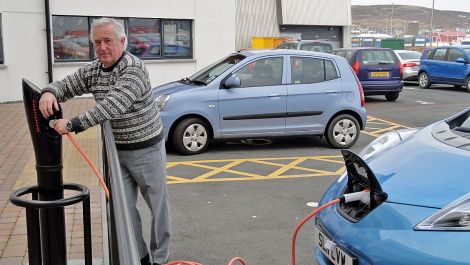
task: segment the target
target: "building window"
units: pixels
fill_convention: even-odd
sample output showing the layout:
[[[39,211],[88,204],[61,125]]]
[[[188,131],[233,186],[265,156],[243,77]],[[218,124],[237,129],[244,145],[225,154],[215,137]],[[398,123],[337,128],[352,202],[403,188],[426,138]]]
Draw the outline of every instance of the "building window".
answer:
[[[162,56],[161,49],[161,40],[160,19],[152,19],[130,18],[128,25],[128,41],[129,51],[136,56],[143,59],[150,58],[159,58]]]
[[[2,18],[0,13],[0,64],[4,64],[3,45],[2,30]]]
[[[164,20],[163,23],[164,40],[164,44],[163,51],[164,57],[171,57],[188,58],[192,57],[192,46],[191,42],[192,38],[191,29],[191,25],[190,21],[172,20]]]
[[[90,60],[90,52],[89,29],[89,22],[87,17],[61,16],[52,16],[53,38],[53,45],[55,61],[86,60]]]
[[[141,59],[163,59],[192,58],[193,54],[191,20],[178,20],[151,18],[115,18],[124,25],[128,36],[128,51]],[[54,57],[56,62],[82,61],[87,61],[95,59],[94,49],[89,38],[90,27],[92,23],[98,17],[60,16],[52,16],[54,52]]]

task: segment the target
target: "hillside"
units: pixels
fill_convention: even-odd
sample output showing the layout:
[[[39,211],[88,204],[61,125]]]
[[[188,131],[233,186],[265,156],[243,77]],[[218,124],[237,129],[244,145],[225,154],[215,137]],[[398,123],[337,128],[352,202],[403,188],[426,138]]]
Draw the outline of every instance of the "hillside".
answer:
[[[389,32],[390,30],[392,11],[392,5],[374,5],[370,6],[358,5],[352,5],[352,22],[354,28],[366,28],[373,30],[385,32]],[[406,30],[408,23],[414,21],[419,22],[419,29],[430,29],[431,17],[431,8],[407,5],[393,5],[393,19],[392,24],[395,32],[402,32]],[[467,29],[470,34],[470,13],[466,12],[438,10],[434,9],[434,29],[441,29],[451,31],[455,31],[458,29]]]

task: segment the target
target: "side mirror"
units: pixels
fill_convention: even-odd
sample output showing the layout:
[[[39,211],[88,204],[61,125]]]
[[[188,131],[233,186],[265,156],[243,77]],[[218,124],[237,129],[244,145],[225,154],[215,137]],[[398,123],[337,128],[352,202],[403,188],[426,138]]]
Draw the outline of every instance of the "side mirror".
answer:
[[[225,80],[224,84],[223,84],[225,88],[230,88],[239,87],[241,86],[241,82],[240,77],[232,75],[232,76]]]
[[[465,64],[469,62],[465,59],[466,58],[460,57],[456,59],[456,62],[460,63],[464,63]]]

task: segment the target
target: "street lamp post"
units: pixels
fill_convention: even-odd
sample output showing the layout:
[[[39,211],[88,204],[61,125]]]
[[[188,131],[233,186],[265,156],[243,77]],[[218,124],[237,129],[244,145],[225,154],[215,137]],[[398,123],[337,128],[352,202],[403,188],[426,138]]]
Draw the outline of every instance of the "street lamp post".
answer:
[[[434,24],[433,26],[434,12],[434,1],[436,0],[433,0],[432,4],[431,19],[430,27],[431,29],[431,34],[430,47],[432,47],[433,41],[433,30]]]

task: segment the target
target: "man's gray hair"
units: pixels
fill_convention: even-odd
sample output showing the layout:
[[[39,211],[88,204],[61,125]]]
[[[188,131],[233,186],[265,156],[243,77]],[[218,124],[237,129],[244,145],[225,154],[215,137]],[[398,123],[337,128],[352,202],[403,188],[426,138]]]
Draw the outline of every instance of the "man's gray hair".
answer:
[[[119,41],[123,36],[125,39],[124,46],[124,50],[126,50],[127,46],[127,37],[125,31],[124,26],[116,20],[112,18],[103,17],[94,21],[92,24],[90,32],[90,38],[93,42],[93,38],[94,30],[98,27],[110,25],[113,25],[116,37]]]

